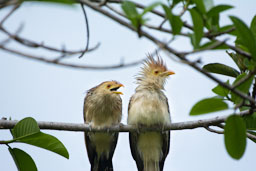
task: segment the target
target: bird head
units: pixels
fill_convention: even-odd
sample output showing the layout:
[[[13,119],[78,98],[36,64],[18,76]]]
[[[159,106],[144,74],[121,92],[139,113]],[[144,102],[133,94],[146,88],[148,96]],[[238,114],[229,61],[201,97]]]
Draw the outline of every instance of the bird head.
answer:
[[[165,64],[162,59],[158,56],[156,60],[150,55],[149,55],[147,59],[144,61],[142,69],[138,77],[137,78],[137,82],[138,84],[161,89],[164,89],[164,85],[166,81],[167,78],[171,75],[176,74],[172,71],[168,70]]]
[[[123,84],[120,83],[116,81],[107,81],[102,83],[98,86],[97,91],[98,93],[111,94],[109,95],[114,94],[120,95],[119,94],[123,95],[123,93],[119,91],[117,91],[120,87],[124,87]]]

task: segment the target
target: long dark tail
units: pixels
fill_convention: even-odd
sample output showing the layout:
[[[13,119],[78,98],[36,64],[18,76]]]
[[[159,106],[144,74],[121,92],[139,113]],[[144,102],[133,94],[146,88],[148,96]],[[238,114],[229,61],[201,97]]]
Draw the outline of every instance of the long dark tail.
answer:
[[[108,159],[104,156],[101,156],[100,159],[95,159],[92,165],[91,166],[91,171],[113,171],[113,168],[112,159]]]

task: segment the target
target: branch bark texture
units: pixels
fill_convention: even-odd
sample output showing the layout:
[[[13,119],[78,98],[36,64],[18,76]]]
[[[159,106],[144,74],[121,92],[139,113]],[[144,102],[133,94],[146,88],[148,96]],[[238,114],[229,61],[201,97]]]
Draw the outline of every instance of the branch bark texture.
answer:
[[[221,123],[225,122],[225,120],[230,116],[228,115],[224,116],[220,116],[208,119],[198,120],[193,121],[179,122],[173,123],[164,127],[165,128],[153,127],[138,127],[134,125],[122,125],[124,124],[117,125],[110,127],[94,128],[87,124],[77,123],[52,122],[38,121],[38,126],[39,124],[40,129],[52,130],[73,131],[81,132],[85,131],[96,132],[126,132],[141,131],[139,132],[148,131],[156,131],[173,130],[171,131],[178,130],[182,130],[200,128],[204,128],[210,126],[215,126],[220,124]],[[1,121],[0,119],[0,129],[12,129],[18,121],[6,120],[2,119]],[[237,115],[244,116],[249,115],[252,113],[249,111],[245,111],[240,113]]]

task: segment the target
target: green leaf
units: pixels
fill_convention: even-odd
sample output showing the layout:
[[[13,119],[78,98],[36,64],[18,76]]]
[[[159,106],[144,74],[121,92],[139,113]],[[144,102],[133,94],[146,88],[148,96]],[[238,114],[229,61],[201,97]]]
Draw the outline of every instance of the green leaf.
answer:
[[[204,99],[196,103],[192,108],[190,112],[190,115],[197,115],[204,114],[208,113],[215,112],[223,110],[228,109],[228,105],[220,99],[214,98],[207,98],[209,99]]]
[[[248,59],[242,56],[242,55],[226,51],[226,52],[233,60],[239,68],[240,70],[244,72],[247,68],[245,64],[244,66],[244,59]]]
[[[11,154],[13,158],[13,160],[14,160],[18,170],[21,171],[37,171],[37,168],[34,161],[33,160],[30,155],[20,149],[16,148],[13,148],[13,149],[9,147],[8,149]]]
[[[163,8],[167,17],[171,27],[174,35],[179,34],[183,25],[183,23],[179,16],[173,15],[170,8],[168,6],[164,5],[162,5]]]
[[[253,59],[256,60],[256,41],[255,41],[253,33],[251,31],[243,21],[236,17],[232,16],[230,16],[230,17],[236,28],[238,33],[239,39],[241,39],[242,45],[243,45],[248,48],[248,49],[251,54]]]
[[[204,0],[194,0],[192,1],[196,4],[196,8],[203,14],[207,13],[206,12],[205,3],[204,5]]]
[[[217,63],[210,63],[212,64],[208,64],[203,67],[203,71],[204,70],[208,72],[224,75],[233,77],[237,77],[239,74],[239,72],[235,69],[229,66],[223,64]]]
[[[214,16],[218,15],[222,12],[232,8],[234,7],[230,5],[218,5],[212,8],[207,12],[207,16],[210,18]]]
[[[237,87],[235,88],[238,90],[246,94],[248,93],[253,81],[253,77],[254,79],[253,75],[252,77]],[[239,96],[232,92],[231,93],[231,100],[236,104],[237,104],[241,103],[243,99]],[[232,85],[234,86],[238,81],[247,76],[247,74],[245,73],[241,73],[243,74],[239,75],[233,83]]]
[[[250,28],[251,31],[254,36],[255,41],[256,39],[256,15],[255,15],[251,23]]]
[[[20,142],[32,145],[43,148],[44,149],[54,152],[68,159],[69,158],[69,154],[67,150],[63,144],[55,137],[51,135],[40,132],[33,134],[28,136],[22,137],[15,139],[16,142]]]
[[[199,46],[201,39],[203,35],[203,26],[204,28],[203,21],[202,17],[194,8],[190,10],[190,13],[191,15],[194,28],[194,44],[193,44],[195,49],[197,49]]]
[[[230,91],[222,86],[221,85],[217,85],[216,87],[211,90],[216,94],[224,97],[228,96],[228,95]],[[225,83],[228,84],[229,84],[229,80]]]
[[[246,145],[246,128],[245,124],[243,120],[240,116],[236,115],[230,115],[226,121],[226,124],[224,130],[224,137],[226,149],[229,155],[233,158],[238,160],[239,159],[242,157],[245,151]]]
[[[25,136],[36,133],[40,131],[39,127],[36,121],[32,117],[29,117],[25,118],[19,121],[14,127],[11,132],[12,132],[13,138],[17,138]]]
[[[136,7],[136,6],[133,2],[129,1],[125,1],[121,4],[123,5],[121,6],[125,14],[131,22],[133,26],[137,29],[138,29],[138,28],[142,22],[142,18],[138,13]]]
[[[146,7],[141,14],[141,16],[143,16],[147,13],[151,11],[156,7],[162,4],[163,3],[157,2],[154,3]]]
[[[244,116],[243,118],[246,124],[246,128],[250,130],[256,130],[256,112],[252,113],[254,114],[248,116]]]
[[[49,150],[63,156],[64,157],[69,158],[69,155],[67,150],[63,144],[56,138],[55,137],[41,132],[37,123],[34,118],[28,117],[27,117],[18,122],[13,129],[12,132],[14,139],[13,138],[12,142],[21,142],[25,143],[39,147]]]

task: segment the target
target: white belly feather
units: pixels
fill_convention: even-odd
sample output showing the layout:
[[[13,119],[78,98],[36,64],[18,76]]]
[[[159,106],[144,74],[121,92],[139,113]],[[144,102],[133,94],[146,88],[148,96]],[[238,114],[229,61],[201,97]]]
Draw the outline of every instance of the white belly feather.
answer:
[[[154,93],[136,93],[134,96],[133,104],[131,104],[128,117],[128,124],[134,125],[141,124],[149,125],[160,124],[166,125],[171,123],[170,115],[168,112],[168,107],[166,102],[159,98],[161,98],[158,94]]]
[[[148,125],[148,126],[156,124],[163,125],[170,124],[171,122],[170,115],[168,111],[168,106],[166,102],[163,94],[159,96],[159,94],[155,93],[144,93],[146,92],[139,93],[137,92],[133,98],[133,102],[130,107],[129,111],[128,120],[128,124],[134,125],[141,124]],[[155,168],[159,168],[158,163],[161,159],[163,154],[162,153],[162,137],[160,133],[156,132],[149,132],[147,133],[141,133],[138,138],[137,148],[144,162],[144,166],[147,171],[146,167],[150,168],[152,166],[146,166],[151,164],[155,165]],[[157,170],[159,169],[154,169]]]

